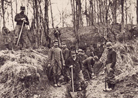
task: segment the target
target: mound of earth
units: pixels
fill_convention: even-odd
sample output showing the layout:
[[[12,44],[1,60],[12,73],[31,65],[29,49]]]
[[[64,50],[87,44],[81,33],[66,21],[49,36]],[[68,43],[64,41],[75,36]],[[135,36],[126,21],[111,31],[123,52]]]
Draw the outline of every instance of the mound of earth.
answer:
[[[60,88],[55,88],[50,84],[46,74],[47,69],[46,65],[47,61],[47,55],[42,54],[43,52],[44,51],[36,50],[21,50],[17,51],[3,50],[4,51],[0,51],[0,91],[0,98],[37,98],[35,97],[42,98],[66,98],[67,94],[66,85],[62,85],[62,87]]]

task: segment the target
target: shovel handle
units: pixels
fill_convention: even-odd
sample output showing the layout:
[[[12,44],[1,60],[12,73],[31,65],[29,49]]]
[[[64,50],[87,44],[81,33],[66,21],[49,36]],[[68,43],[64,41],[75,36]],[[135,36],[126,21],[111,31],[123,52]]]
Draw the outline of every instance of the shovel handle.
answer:
[[[21,29],[19,35],[17,42],[16,46],[17,45],[19,44],[19,43],[22,32],[22,31],[24,24],[24,20],[21,27]]]
[[[74,93],[74,86],[73,73],[73,65],[71,65],[70,69],[71,67],[71,72],[72,84],[72,89]]]

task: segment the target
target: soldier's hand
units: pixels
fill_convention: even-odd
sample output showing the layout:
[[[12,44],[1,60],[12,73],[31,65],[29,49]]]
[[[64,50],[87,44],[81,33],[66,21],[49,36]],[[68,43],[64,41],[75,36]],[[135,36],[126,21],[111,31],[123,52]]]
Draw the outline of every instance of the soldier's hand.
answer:
[[[52,66],[50,65],[52,64],[48,64],[48,67]]]
[[[21,20],[26,21],[26,18],[21,18]]]
[[[109,72],[114,70],[111,68],[110,67]]]
[[[63,64],[63,67],[65,67],[65,64]]]
[[[72,65],[70,66],[68,67],[71,68],[74,66]]]
[[[105,70],[108,68],[104,67],[104,71]]]

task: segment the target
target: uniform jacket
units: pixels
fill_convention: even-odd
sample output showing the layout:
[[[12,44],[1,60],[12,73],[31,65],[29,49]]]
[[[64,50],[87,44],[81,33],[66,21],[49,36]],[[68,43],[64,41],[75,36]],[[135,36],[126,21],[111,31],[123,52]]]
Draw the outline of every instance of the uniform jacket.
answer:
[[[80,70],[82,70],[82,64],[77,57],[76,60],[73,60],[72,56],[71,58],[70,56],[66,62],[67,65],[66,65],[69,69],[69,66],[73,65],[74,72],[75,74],[79,74]]]
[[[115,68],[116,60],[116,52],[112,49],[108,51],[107,57],[106,64],[110,64],[111,62],[111,68],[114,69]]]
[[[59,67],[62,68],[62,64],[64,64],[64,60],[63,56],[62,51],[59,47],[55,48],[56,47],[52,47],[49,51],[48,57],[48,61],[53,67],[55,63],[58,63]]]
[[[67,60],[70,56],[70,50],[68,48],[64,48],[66,49],[63,49],[63,54],[64,60]]]
[[[25,14],[21,13],[20,13],[15,16],[15,20],[17,23],[17,25],[22,25],[23,21],[19,19],[24,18],[25,18],[27,22],[24,23],[28,25],[29,25],[29,21],[27,16]]]
[[[89,57],[87,58],[83,61],[83,65],[87,67],[90,66],[92,66],[93,68],[95,61],[94,62],[93,57]]]

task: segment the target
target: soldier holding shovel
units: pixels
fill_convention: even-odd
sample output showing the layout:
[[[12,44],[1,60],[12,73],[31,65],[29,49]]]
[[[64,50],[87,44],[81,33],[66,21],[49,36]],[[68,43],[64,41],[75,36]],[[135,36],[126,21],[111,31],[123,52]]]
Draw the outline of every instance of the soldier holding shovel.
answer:
[[[25,25],[29,25],[28,17],[24,14],[25,12],[25,7],[23,6],[20,7],[21,12],[15,16],[15,22],[17,22],[17,24],[15,28],[15,41],[14,42],[17,46],[19,42],[21,44],[21,48],[24,48],[22,47],[26,48],[27,46],[28,41],[26,40],[27,36],[27,33],[24,31],[28,29],[25,28]]]
[[[82,89],[81,85],[83,81],[82,80],[80,76],[80,74],[82,71],[82,66],[81,62],[80,62],[78,57],[77,56],[76,52],[75,51],[71,51],[71,58],[70,56],[66,62],[67,65],[65,65],[71,68],[73,68],[73,74],[71,71],[71,75],[73,75],[73,79],[75,87],[75,90],[81,91]]]

